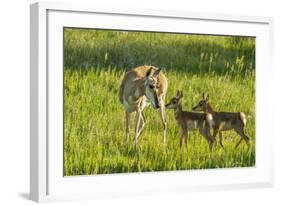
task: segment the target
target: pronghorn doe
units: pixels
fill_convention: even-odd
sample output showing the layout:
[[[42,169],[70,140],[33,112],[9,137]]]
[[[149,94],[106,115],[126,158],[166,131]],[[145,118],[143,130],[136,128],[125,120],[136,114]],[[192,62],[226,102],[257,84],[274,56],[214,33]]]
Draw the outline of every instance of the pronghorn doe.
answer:
[[[212,148],[213,142],[210,132],[210,126],[213,126],[209,124],[209,123],[212,118],[210,114],[199,113],[183,111],[182,109],[181,100],[183,97],[183,92],[181,91],[177,91],[176,97],[173,97],[167,105],[166,103],[166,108],[169,109],[174,109],[174,112],[175,118],[177,122],[181,129],[180,149],[181,148],[182,149],[183,140],[185,140],[185,143],[187,147],[188,139],[188,132],[193,130],[198,129],[199,131],[208,142],[210,150]]]
[[[235,148],[237,148],[244,139],[246,143],[249,147],[249,137],[245,135],[244,128],[246,124],[246,117],[244,113],[242,112],[214,112],[210,104],[209,99],[209,95],[205,96],[203,93],[203,97],[199,102],[193,109],[195,111],[202,111],[207,114],[211,114],[213,117],[213,121],[214,123],[213,128],[214,130],[212,138],[215,141],[216,134],[219,133],[219,140],[221,147],[224,147],[222,141],[222,131],[234,130],[237,134],[239,134],[241,138],[237,144],[236,144]]]
[[[128,144],[129,138],[130,116],[131,113],[136,111],[136,115],[135,136],[134,135],[135,145],[137,145],[137,140],[146,123],[143,111],[148,104],[147,100],[151,103],[154,109],[158,109],[160,114],[161,120],[164,128],[163,135],[163,140],[165,145],[166,139],[166,130],[167,124],[165,118],[165,97],[167,90],[168,83],[166,78],[161,69],[157,68],[153,66],[143,65],[145,66],[140,66],[127,72],[126,72],[121,84],[120,89],[119,97],[120,101],[123,105],[125,110],[126,122],[126,141]]]

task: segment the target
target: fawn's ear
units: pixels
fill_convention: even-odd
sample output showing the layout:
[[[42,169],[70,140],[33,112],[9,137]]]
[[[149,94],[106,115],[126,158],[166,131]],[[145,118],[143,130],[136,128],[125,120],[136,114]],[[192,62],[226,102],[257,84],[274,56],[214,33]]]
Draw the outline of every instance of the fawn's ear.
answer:
[[[183,91],[181,91],[180,94],[179,98],[182,98],[183,96]]]
[[[177,90],[176,96],[178,99],[180,95],[180,91],[178,90]]]
[[[207,94],[207,96],[205,98],[206,101],[210,100],[209,99],[209,94]]]
[[[205,99],[205,93],[203,93],[202,98],[203,99]]]

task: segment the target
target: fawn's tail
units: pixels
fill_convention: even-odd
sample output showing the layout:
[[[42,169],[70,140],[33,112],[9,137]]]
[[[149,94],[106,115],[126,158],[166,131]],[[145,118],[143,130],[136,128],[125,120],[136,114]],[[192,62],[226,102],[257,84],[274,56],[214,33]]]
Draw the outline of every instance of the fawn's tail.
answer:
[[[242,112],[240,112],[240,118],[244,125],[246,125],[247,119],[246,120],[246,115]]]

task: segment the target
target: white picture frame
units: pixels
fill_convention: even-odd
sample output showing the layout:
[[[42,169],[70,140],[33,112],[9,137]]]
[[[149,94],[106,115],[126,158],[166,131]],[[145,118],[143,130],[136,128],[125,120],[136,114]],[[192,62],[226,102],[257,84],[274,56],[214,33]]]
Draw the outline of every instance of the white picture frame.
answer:
[[[53,3],[40,2],[31,5],[30,16],[30,138],[30,198],[38,202],[45,201],[124,196],[148,194],[173,193],[196,191],[216,190],[273,186],[273,135],[270,110],[266,110],[272,103],[269,99],[273,99],[271,76],[273,36],[273,19],[269,17],[245,16],[177,11],[163,11],[117,8],[97,8],[93,5],[62,3]],[[251,168],[243,168],[165,172],[119,174],[75,177],[63,177],[62,168],[62,113],[62,91],[60,83],[63,76],[62,67],[62,30],[64,26],[76,27],[158,31],[226,35],[240,35],[253,36],[257,37],[256,48],[256,108],[257,112],[256,125],[257,140],[256,147],[256,166]]]

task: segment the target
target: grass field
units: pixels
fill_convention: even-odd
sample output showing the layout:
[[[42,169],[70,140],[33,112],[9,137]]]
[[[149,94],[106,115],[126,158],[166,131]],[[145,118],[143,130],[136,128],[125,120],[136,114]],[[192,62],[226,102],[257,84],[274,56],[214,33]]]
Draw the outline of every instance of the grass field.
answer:
[[[133,172],[179,170],[216,168],[237,167],[255,166],[255,38],[234,37],[153,33],[107,31],[79,29],[64,29],[64,176]],[[173,97],[178,89],[182,89],[184,93],[183,110],[190,110],[201,98],[203,92],[209,93],[211,103],[216,111],[243,111],[247,116],[246,134],[251,138],[250,150],[243,142],[237,150],[233,148],[240,138],[235,132],[230,131],[223,133],[225,150],[218,145],[210,153],[206,140],[196,131],[190,133],[189,148],[181,153],[179,147],[179,129],[174,118],[173,110],[167,110],[167,117],[168,125],[166,146],[162,142],[162,125],[158,112],[149,107],[144,110],[147,120],[147,124],[139,139],[138,149],[134,149],[133,138],[134,123],[131,123],[131,140],[128,146],[125,140],[125,125],[124,110],[118,99],[119,86],[125,72],[132,68],[146,64],[150,64],[162,68],[168,79],[169,85],[166,101]]]

